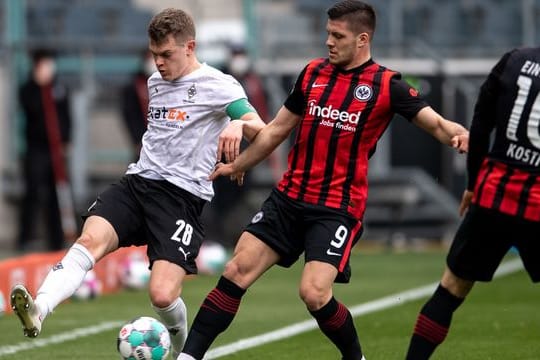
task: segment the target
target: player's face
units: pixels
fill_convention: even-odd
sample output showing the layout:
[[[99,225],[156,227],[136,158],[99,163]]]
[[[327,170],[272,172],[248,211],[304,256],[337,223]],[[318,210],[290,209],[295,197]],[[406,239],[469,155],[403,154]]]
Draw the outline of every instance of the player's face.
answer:
[[[195,45],[195,40],[189,40],[183,43],[178,43],[172,35],[168,35],[165,42],[158,44],[152,41],[150,41],[149,49],[153,56],[156,67],[164,80],[172,81],[188,73],[191,65],[190,60],[192,58]]]
[[[327,23],[327,32],[328,34],[326,44],[329,50],[328,58],[331,64],[347,69],[356,66],[355,61],[361,48],[361,35],[354,34],[349,28],[347,21],[337,20],[331,20],[329,19]]]

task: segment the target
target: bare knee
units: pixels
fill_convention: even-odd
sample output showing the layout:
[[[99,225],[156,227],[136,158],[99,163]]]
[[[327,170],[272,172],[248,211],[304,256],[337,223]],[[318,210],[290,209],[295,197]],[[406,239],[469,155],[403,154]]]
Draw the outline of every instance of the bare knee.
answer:
[[[226,263],[223,273],[223,276],[234,283],[241,288],[246,289],[250,286],[267,270],[278,261],[279,255],[266,244],[256,237],[248,232],[244,232],[241,236],[235,248],[234,254],[231,260]]]
[[[182,267],[169,261],[160,259],[153,262],[150,276],[149,289],[149,294],[151,302],[155,307],[162,308],[167,308],[177,300],[181,293],[183,281],[187,273]]]
[[[332,292],[331,289],[327,289],[314,283],[308,283],[304,284],[301,284],[299,291],[299,295],[302,300],[310,311],[314,311],[318,310],[328,303],[332,296]]]
[[[76,243],[85,247],[92,255],[96,261],[100,260],[102,257],[118,248],[118,238],[114,229],[110,223],[104,219],[96,216],[91,216],[86,221],[82,233],[77,240]]]
[[[474,283],[473,281],[463,279],[454,274],[449,268],[446,268],[444,272],[443,276],[441,280],[441,285],[446,289],[453,295],[460,298],[465,298],[473,287]]]
[[[85,247],[92,255],[96,262],[109,252],[108,248],[106,244],[102,242],[100,243],[99,239],[89,233],[84,232],[86,233],[82,233],[76,241],[76,243]]]
[[[234,258],[227,262],[224,268],[223,276],[233,282],[242,287],[245,282],[246,284],[245,277],[248,272],[248,270],[246,266],[242,264]]]
[[[179,296],[178,289],[172,289],[162,285],[154,285],[150,284],[149,292],[150,300],[153,305],[158,308],[165,308],[172,304]]]
[[[78,244],[82,245],[88,249],[89,249],[95,246],[95,238],[88,233],[82,233],[76,241]]]

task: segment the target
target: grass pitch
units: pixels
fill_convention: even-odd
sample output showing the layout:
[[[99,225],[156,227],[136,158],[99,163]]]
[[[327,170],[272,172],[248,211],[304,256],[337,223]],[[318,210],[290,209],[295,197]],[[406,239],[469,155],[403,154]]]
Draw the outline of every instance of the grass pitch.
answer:
[[[539,293],[523,270],[497,279],[488,284],[478,283],[464,304],[456,313],[447,339],[439,348],[432,359],[529,360],[540,358],[540,315],[538,311]],[[25,339],[15,315],[0,317],[0,360],[23,359],[117,359],[116,336],[121,323],[139,316],[154,316],[145,291],[125,291],[86,302],[70,302],[63,304],[46,320],[42,333],[38,339]],[[353,306],[406,290],[438,281],[444,267],[444,252],[394,254],[385,252],[366,254],[357,250],[350,258],[354,277],[349,285],[335,285],[335,296],[347,305]],[[216,340],[214,347],[220,346],[287,326],[311,318],[296,294],[302,265],[298,264],[290,269],[273,268],[250,289],[243,300],[238,314],[230,328]],[[426,299],[423,299],[354,318],[366,357],[370,360],[403,359],[417,314]],[[221,358],[238,360],[251,359],[269,360],[274,359],[340,359],[338,352],[317,329],[285,339],[237,352]],[[201,276],[185,283],[184,296],[191,320],[205,296],[215,285],[217,277]],[[74,330],[79,329],[91,329],[100,324],[106,329],[90,334],[91,330]]]

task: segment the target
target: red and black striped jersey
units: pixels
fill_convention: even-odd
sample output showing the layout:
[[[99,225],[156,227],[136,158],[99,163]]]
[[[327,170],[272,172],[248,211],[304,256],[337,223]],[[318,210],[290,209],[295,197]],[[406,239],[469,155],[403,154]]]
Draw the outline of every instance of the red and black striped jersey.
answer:
[[[400,75],[370,60],[359,67],[349,70],[344,70],[329,63],[328,59],[317,59],[310,62],[299,75],[293,90],[283,105],[292,112],[303,116],[297,129],[295,142],[288,155],[288,168],[278,186],[278,190],[295,200],[341,210],[359,219],[363,217],[367,196],[367,186],[368,160],[375,150],[376,144],[396,112],[411,120],[421,109],[427,105],[414,89],[400,79]]]
[[[478,175],[478,180],[474,192],[473,203],[485,208],[494,209],[503,213],[534,221],[540,221],[540,177],[527,171],[524,171],[501,162],[485,159]]]
[[[467,163],[469,179],[467,188],[474,191],[473,203],[483,207],[493,209],[503,213],[534,221],[540,221],[540,48],[522,48],[513,50],[503,55],[490,73],[480,90],[471,127]]]

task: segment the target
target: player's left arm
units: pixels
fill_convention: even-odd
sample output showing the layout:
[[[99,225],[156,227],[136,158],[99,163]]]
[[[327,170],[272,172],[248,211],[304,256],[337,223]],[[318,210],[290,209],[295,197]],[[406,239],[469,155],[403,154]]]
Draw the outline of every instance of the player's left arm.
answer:
[[[221,133],[218,139],[217,161],[221,161],[223,155],[227,163],[234,161],[240,152],[240,145],[243,137],[251,143],[262,128],[266,125],[256,111],[253,106],[249,103],[247,99],[243,98],[235,101],[228,105],[226,109],[227,114],[232,120]]]
[[[447,120],[429,106],[426,106],[420,110],[412,120],[414,124],[418,126],[433,136],[442,143],[452,147],[463,153],[468,151],[469,133],[467,129],[461,125],[453,121]]]
[[[464,127],[457,123],[446,119],[430,107],[416,89],[400,78],[402,76],[398,73],[392,77],[390,84],[391,107],[393,111],[403,116],[408,119],[413,123],[429,133],[442,143],[453,147],[462,152],[468,152],[468,132]]]

